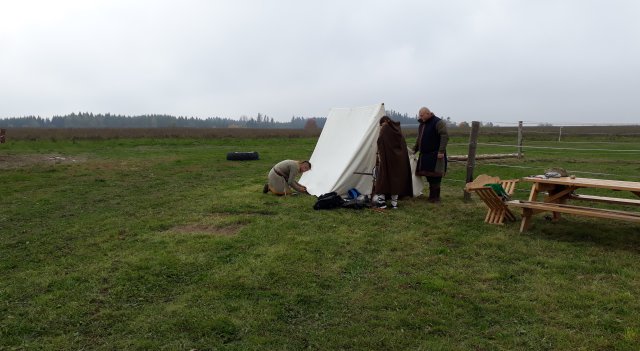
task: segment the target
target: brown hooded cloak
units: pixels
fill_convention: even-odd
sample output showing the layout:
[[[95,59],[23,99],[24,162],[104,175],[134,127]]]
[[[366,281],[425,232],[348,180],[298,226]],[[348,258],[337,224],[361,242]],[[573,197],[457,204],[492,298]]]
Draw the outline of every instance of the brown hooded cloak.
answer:
[[[383,124],[380,129],[379,136],[377,140],[378,154],[378,159],[377,176],[375,184],[375,193],[380,194],[398,195],[401,196],[413,196],[411,173],[407,147],[405,140],[400,127],[400,123],[389,119],[387,123]]]

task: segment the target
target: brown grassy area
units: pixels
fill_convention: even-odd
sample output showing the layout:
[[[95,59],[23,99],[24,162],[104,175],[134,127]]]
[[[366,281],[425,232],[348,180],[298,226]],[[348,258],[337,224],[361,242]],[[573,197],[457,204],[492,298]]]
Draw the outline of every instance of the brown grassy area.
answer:
[[[625,126],[562,126],[562,136],[599,136],[603,137],[626,136],[636,137],[640,135],[640,125],[629,125]],[[538,136],[541,137],[546,135],[545,139],[551,136],[557,136],[560,131],[560,126],[524,126],[522,132],[530,138]],[[518,131],[518,126],[508,127],[481,127],[480,133],[487,135],[516,135]],[[455,135],[469,135],[471,128],[453,128],[449,130]]]
[[[85,156],[78,156],[70,157],[57,154],[40,154],[38,155],[0,155],[0,170],[15,169],[36,165],[47,165],[74,164],[87,161]]]
[[[287,138],[316,137],[320,135],[321,130],[312,131],[299,129],[259,129],[237,128],[79,128],[57,129],[29,128],[13,128],[6,131],[6,140],[66,140],[70,139],[99,140],[108,139],[127,138],[262,138],[283,137]],[[562,127],[562,136],[588,136],[609,138],[614,137],[635,137],[640,136],[640,125],[635,126],[578,126]],[[556,139],[559,133],[560,126],[534,126],[524,128],[523,132],[527,139],[531,140],[540,139]],[[516,135],[517,127],[481,127],[480,134],[485,135]],[[449,133],[453,136],[468,136],[471,128],[450,128]],[[402,129],[407,137],[415,137],[418,130],[413,126]]]
[[[127,128],[78,128],[56,129],[30,128],[15,128],[11,129],[7,129],[6,135],[7,141],[12,140],[62,140],[75,139],[96,140],[126,138],[126,139],[133,138],[260,138],[283,137],[295,138],[302,137],[311,137],[320,135],[320,130],[314,131],[291,129],[259,129],[237,128]]]

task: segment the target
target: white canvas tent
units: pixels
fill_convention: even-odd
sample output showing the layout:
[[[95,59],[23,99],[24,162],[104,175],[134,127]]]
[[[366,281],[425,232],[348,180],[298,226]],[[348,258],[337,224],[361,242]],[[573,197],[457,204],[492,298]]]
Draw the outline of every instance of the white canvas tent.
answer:
[[[374,169],[377,148],[376,143],[379,130],[379,119],[385,115],[384,103],[374,105],[354,108],[334,108],[330,110],[326,122],[310,159],[313,169],[304,173],[299,182],[306,186],[309,193],[316,196],[333,191],[342,194],[355,187],[362,194],[371,194],[373,177],[369,175],[355,174],[355,172],[370,173]],[[423,186],[422,179],[413,176],[414,197],[421,194]],[[415,168],[415,162],[412,158],[412,175]]]

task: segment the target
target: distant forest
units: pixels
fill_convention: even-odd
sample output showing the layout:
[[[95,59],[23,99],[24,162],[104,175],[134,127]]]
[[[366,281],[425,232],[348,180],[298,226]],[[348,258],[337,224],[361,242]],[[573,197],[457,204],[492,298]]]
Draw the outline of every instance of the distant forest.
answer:
[[[327,117],[303,117],[293,116],[289,122],[279,122],[268,116],[259,113],[254,117],[248,117],[244,116],[236,120],[228,118],[214,117],[202,118],[188,117],[177,117],[169,115],[162,115],[154,114],[150,115],[128,116],[109,114],[95,114],[88,112],[81,112],[60,116],[54,116],[50,119],[37,116],[15,117],[0,119],[0,127],[5,128],[175,128],[236,128],[291,129],[323,128]],[[400,121],[402,125],[417,125],[416,117],[409,117],[406,113],[402,114],[392,110],[386,110],[387,114],[392,120]]]
[[[288,129],[303,129],[309,119],[314,119],[317,127],[322,127],[326,121],[326,117],[310,118],[293,116],[289,122],[280,122],[259,113],[254,117],[242,117],[237,120],[218,117],[199,118],[191,117],[180,117],[159,114],[130,116],[108,114],[95,114],[87,112],[81,112],[60,116],[54,116],[50,119],[37,116],[16,117],[0,119],[0,127],[7,128],[174,128],[265,128]]]

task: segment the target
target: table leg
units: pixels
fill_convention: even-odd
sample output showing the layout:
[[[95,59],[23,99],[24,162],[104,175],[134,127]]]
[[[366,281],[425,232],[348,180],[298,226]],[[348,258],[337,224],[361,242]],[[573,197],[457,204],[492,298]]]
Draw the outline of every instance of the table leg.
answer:
[[[566,204],[567,198],[578,188],[571,186],[567,187],[563,186],[557,186],[548,191],[548,195],[544,201],[550,203]],[[555,222],[561,220],[561,213],[557,212],[552,212],[552,220]]]
[[[539,183],[534,183],[532,186],[530,193],[529,200],[530,201],[537,201],[537,198],[539,190]]]
[[[531,218],[533,214],[533,213],[532,209],[527,208],[523,208],[522,222],[521,223],[520,229],[520,233],[523,233],[530,228],[531,222]]]
[[[552,222],[556,222],[560,220],[561,218],[561,213],[557,212],[552,212]]]
[[[564,187],[549,189],[548,191],[549,195],[544,199],[545,202],[554,203],[561,203],[561,201],[565,201],[578,187],[566,187],[562,186]]]

